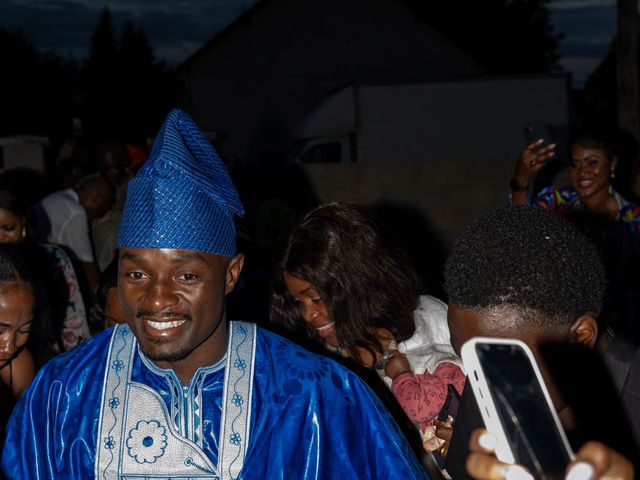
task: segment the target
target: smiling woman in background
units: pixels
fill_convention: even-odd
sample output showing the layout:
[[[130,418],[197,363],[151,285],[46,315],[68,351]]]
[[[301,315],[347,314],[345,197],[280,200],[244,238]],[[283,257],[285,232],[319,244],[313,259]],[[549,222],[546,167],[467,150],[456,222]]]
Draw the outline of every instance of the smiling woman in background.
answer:
[[[4,429],[16,399],[26,389],[33,379],[35,372],[33,359],[29,351],[25,348],[29,335],[35,311],[36,297],[36,289],[27,266],[15,247],[0,244],[0,388],[0,446],[4,441]]]
[[[439,426],[438,415],[443,413],[443,421],[449,427],[455,416],[455,408],[442,412],[445,405],[456,404],[465,382],[462,364],[450,345],[446,304],[429,295],[420,295],[417,278],[408,256],[391,231],[387,231],[370,209],[352,204],[329,203],[312,210],[291,233],[283,259],[277,269],[274,280],[271,315],[273,322],[304,333],[323,342],[326,348],[375,371],[392,392],[407,416],[421,431],[424,449],[441,453],[444,442],[435,437],[435,426]]]
[[[90,336],[85,313],[85,308],[76,274],[68,255],[61,246],[47,243],[35,242],[31,230],[31,212],[28,204],[18,192],[5,188],[0,190],[0,244],[16,245],[27,262],[33,275],[44,288],[43,309],[47,310],[40,324],[34,324],[30,341],[31,348],[39,367],[56,354],[68,350]]]
[[[571,160],[569,171],[571,186],[566,188],[546,187],[533,197],[529,195],[530,186],[538,172],[555,156],[556,144],[542,145],[542,140],[537,140],[526,146],[517,161],[511,183],[511,202],[515,205],[529,203],[560,215],[572,223],[588,237],[599,250],[607,274],[608,284],[602,318],[603,327],[609,327],[636,343],[640,343],[640,327],[636,321],[640,294],[636,271],[640,246],[640,208],[627,200],[613,188],[612,183],[619,165],[618,157],[614,150],[612,136],[606,133],[585,132],[578,135],[571,148]]]

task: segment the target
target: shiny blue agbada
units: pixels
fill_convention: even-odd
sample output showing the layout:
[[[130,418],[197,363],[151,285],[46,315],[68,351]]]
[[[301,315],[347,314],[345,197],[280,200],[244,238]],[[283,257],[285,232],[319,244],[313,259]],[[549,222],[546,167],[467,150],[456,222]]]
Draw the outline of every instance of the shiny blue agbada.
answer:
[[[329,359],[310,353],[282,338],[243,322],[231,322],[233,332],[243,343],[254,343],[255,359],[251,360],[251,349],[231,342],[226,356],[214,365],[199,369],[186,387],[173,371],[160,369],[139,351],[134,337],[126,324],[104,332],[69,352],[56,358],[44,367],[17,406],[9,424],[1,466],[7,477],[27,479],[146,478],[331,479],[426,478],[397,426],[372,392],[351,372]],[[248,434],[244,463],[239,472],[232,472],[236,452],[231,452],[231,469],[220,471],[221,427],[224,398],[248,412],[248,429],[228,430],[227,445],[245,440],[244,435]],[[250,396],[244,396],[237,380],[228,378],[237,388],[225,393],[225,374],[227,370],[248,372],[252,364],[254,370]],[[135,419],[108,429],[106,423],[125,410]],[[245,342],[246,331],[252,331],[255,338]],[[117,377],[130,368],[130,378]],[[227,420],[238,415],[226,411]],[[109,372],[115,375],[116,381],[111,382]]]

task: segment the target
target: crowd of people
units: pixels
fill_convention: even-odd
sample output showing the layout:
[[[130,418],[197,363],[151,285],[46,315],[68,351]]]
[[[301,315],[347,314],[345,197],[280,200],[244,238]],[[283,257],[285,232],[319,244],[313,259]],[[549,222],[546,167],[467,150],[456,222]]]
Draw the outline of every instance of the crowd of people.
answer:
[[[614,147],[593,135],[580,134],[572,147],[569,189],[550,187],[531,195],[532,178],[552,159],[555,145],[528,144],[516,163],[509,206],[485,214],[467,226],[451,250],[444,270],[444,299],[422,291],[415,268],[400,239],[370,207],[336,202],[313,207],[295,223],[272,275],[268,328],[227,318],[227,298],[241,282],[246,257],[238,249],[237,219],[245,214],[243,203],[220,157],[185,111],[170,112],[146,161],[134,175],[123,146],[110,141],[96,150],[96,172],[34,200],[12,173],[0,174],[0,369],[3,433],[2,471],[6,478],[423,478],[534,478],[522,465],[506,465],[495,456],[496,439],[484,427],[459,354],[465,341],[477,336],[519,339],[531,348],[576,458],[566,468],[566,478],[633,478],[640,465],[640,375],[634,262],[640,234],[640,209],[610,186],[618,161]]]

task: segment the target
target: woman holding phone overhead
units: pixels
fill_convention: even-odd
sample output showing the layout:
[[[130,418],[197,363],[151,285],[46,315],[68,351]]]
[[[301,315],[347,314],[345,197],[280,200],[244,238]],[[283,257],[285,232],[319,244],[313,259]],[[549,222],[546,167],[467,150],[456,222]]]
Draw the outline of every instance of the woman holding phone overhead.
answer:
[[[537,173],[553,158],[558,147],[554,144],[544,144],[544,139],[536,139],[525,147],[517,161],[510,184],[512,205],[527,203],[554,212],[570,221],[594,243],[600,252],[608,278],[608,285],[602,319],[604,325],[625,336],[636,343],[640,342],[640,325],[636,325],[636,320],[640,295],[634,272],[640,248],[640,208],[626,199],[612,187],[612,181],[616,176],[619,161],[613,147],[613,143],[606,134],[595,132],[583,132],[577,136],[571,147],[569,174],[572,186],[564,188],[549,186],[531,196],[530,188]]]

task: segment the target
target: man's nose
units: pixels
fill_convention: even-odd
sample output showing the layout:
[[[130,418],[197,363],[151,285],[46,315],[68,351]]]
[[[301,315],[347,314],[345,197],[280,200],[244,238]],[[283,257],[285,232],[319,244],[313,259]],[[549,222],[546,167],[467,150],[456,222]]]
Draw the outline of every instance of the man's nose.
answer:
[[[174,286],[170,280],[164,280],[161,279],[150,282],[146,300],[147,305],[154,311],[158,312],[178,304],[178,297],[175,292]]]

